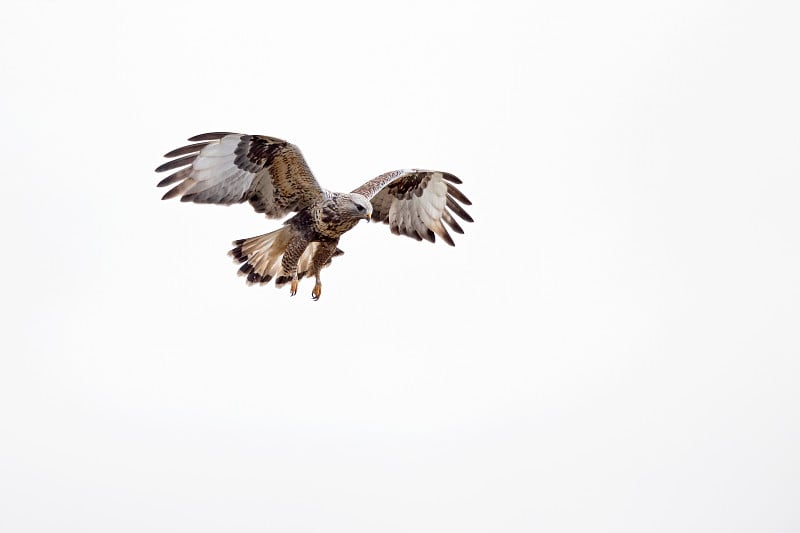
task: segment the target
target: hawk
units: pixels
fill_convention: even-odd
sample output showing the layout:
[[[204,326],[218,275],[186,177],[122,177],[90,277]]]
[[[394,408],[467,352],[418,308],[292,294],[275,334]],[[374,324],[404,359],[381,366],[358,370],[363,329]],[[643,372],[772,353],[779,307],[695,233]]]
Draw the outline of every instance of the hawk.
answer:
[[[155,172],[176,171],[159,182],[158,187],[174,185],[161,199],[179,198],[183,202],[226,204],[249,202],[257,212],[269,218],[279,218],[295,213],[280,229],[258,236],[234,241],[234,247],[229,253],[240,266],[238,274],[245,276],[248,284],[265,284],[274,278],[277,288],[290,283],[290,295],[296,295],[299,279],[314,275],[316,282],[311,294],[314,301],[320,298],[322,285],[319,271],[331,264],[333,258],[344,253],[338,246],[340,237],[363,220],[386,223],[394,234],[435,242],[437,236],[450,245],[455,245],[444,224],[459,234],[464,233],[453,214],[468,222],[474,221],[461,205],[472,205],[468,198],[454,186],[462,181],[448,172],[413,169],[396,170],[379,175],[348,193],[328,191],[319,185],[300,151],[295,145],[275,137],[214,131],[188,138],[192,144],[169,151],[164,157],[175,158],[157,167]]]

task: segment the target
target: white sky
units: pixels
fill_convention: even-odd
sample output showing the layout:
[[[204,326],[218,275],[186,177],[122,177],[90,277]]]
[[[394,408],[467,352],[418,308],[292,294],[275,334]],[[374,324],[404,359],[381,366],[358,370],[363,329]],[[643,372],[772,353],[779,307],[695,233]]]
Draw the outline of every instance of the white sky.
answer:
[[[579,532],[800,531],[800,238],[800,127],[800,10],[795,2],[403,2],[390,5],[344,2],[37,2],[5,1],[0,24],[4,262],[0,372],[0,530],[11,532]],[[161,202],[154,168],[189,136],[216,129],[273,135],[298,143],[323,186],[347,191],[383,171],[406,167],[441,168],[462,177],[475,219],[453,248],[392,236],[384,225],[360,225],[340,242],[346,254],[323,273],[324,298],[312,303],[308,280],[294,299],[272,287],[246,287],[226,253],[232,241],[279,227],[249,209]]]

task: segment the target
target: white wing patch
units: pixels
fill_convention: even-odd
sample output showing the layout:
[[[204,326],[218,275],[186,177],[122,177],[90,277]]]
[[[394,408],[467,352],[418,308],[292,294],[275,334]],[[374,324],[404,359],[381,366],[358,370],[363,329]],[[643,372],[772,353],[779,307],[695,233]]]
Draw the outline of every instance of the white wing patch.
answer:
[[[236,156],[235,151],[240,141],[240,135],[229,135],[224,137],[217,143],[213,143],[203,148],[193,162],[191,168],[190,180],[194,181],[193,185],[185,191],[182,201],[191,201],[199,203],[220,203],[227,204],[239,202],[243,197],[250,187],[255,177],[254,173],[241,169],[235,165]]]

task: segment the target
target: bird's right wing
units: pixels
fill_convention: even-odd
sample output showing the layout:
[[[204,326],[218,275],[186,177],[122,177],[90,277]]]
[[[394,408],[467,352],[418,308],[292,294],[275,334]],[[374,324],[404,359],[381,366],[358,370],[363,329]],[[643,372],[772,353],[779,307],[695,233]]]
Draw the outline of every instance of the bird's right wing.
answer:
[[[259,135],[217,132],[198,135],[188,139],[192,144],[168,152],[164,157],[175,158],[157,168],[156,172],[177,170],[158,183],[158,187],[174,185],[161,199],[167,199],[180,196],[181,201],[201,203],[230,204],[248,201],[256,211],[272,218],[279,218],[291,212],[298,211],[319,200],[323,194],[322,190],[310,170],[300,150],[292,144],[277,138]]]

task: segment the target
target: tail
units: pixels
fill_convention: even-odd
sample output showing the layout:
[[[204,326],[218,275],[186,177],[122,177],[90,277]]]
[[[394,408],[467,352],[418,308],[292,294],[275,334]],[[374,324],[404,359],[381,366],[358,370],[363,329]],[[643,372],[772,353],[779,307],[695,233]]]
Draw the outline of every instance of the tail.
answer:
[[[247,285],[258,284],[267,284],[277,276],[276,286],[280,287],[291,280],[291,276],[283,270],[282,263],[283,255],[293,235],[291,226],[284,226],[278,230],[258,236],[234,241],[234,247],[228,254],[233,257],[235,262],[242,264],[237,273],[241,276],[246,276]],[[308,274],[312,264],[312,258],[318,246],[317,242],[311,242],[298,261],[298,279]],[[343,251],[337,248],[334,256],[343,255]],[[330,265],[330,259],[325,266]]]

